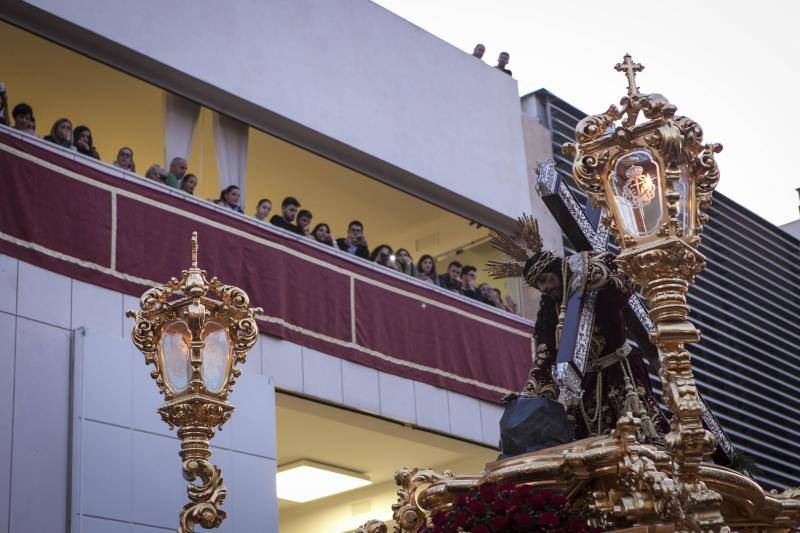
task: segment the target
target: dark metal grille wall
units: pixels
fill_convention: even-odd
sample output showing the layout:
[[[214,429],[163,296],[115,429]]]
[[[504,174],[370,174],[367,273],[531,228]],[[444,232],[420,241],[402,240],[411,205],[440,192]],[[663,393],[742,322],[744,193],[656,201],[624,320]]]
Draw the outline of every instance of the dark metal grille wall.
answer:
[[[774,488],[800,486],[800,242],[722,194],[716,193],[699,249],[708,259],[708,266],[689,291],[690,319],[702,332],[701,344],[690,346],[696,378],[701,392],[736,447],[754,458],[763,473],[756,478],[764,485]],[[571,175],[571,161],[561,155],[561,144],[574,141],[574,127],[585,114],[544,89],[534,93],[542,124],[551,130],[556,168],[580,199],[585,201],[585,196],[574,187]]]

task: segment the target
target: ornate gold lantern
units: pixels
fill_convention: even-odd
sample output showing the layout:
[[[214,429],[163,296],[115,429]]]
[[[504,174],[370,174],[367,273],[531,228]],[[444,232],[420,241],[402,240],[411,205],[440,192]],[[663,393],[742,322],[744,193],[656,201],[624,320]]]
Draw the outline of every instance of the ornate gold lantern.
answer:
[[[564,144],[564,153],[574,156],[573,175],[577,185],[589,196],[595,207],[604,209],[604,222],[609,225],[621,248],[617,261],[625,272],[642,287],[643,294],[650,302],[650,314],[655,326],[653,341],[658,346],[665,403],[673,414],[670,433],[666,437],[666,445],[674,464],[674,476],[688,527],[706,530],[718,530],[724,524],[720,510],[722,497],[706,488],[699,476],[701,461],[715,450],[715,438],[702,425],[700,403],[692,372],[690,355],[683,344],[699,341],[699,332],[689,323],[686,296],[688,286],[705,266],[705,259],[696,249],[714,188],[719,180],[719,171],[713,156],[723,148],[718,144],[702,144],[703,134],[699,125],[688,117],[676,116],[677,108],[660,94],[639,94],[634,74],[644,68],[625,54],[624,61],[614,68],[627,74],[629,94],[621,100],[621,110],[612,105],[605,113],[585,118],[576,127],[577,143]],[[640,111],[646,120],[638,123]]]
[[[217,528],[227,514],[220,507],[227,493],[219,468],[210,462],[209,439],[213,437],[215,427],[220,429],[235,408],[227,399],[236,380],[241,374],[235,365],[245,362],[247,352],[254,346],[258,336],[258,328],[254,318],[262,309],[250,308],[248,294],[236,287],[222,284],[216,277],[207,280],[205,271],[198,268],[197,257],[198,252],[197,232],[192,233],[192,267],[182,272],[181,279],[172,278],[167,284],[147,290],[140,299],[141,311],[128,311],[127,315],[136,319],[131,339],[145,357],[145,363],[155,365],[151,375],[166,402],[157,410],[170,429],[178,427],[184,478],[191,482],[200,477],[202,485],[189,484],[187,490],[190,501],[181,509],[179,532],[192,532],[197,524],[205,528]],[[212,299],[209,294],[216,294],[220,299]]]

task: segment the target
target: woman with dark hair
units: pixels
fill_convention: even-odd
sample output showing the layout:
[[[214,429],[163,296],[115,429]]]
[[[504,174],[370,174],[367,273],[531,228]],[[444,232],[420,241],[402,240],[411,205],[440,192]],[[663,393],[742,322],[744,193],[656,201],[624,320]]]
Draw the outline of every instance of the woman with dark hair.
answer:
[[[234,185],[231,185],[221,191],[219,199],[214,201],[214,203],[218,204],[240,213],[244,213],[242,209],[239,205],[240,195],[240,190],[238,186]]]
[[[316,225],[310,235],[318,242],[328,245],[333,246],[334,242],[331,234],[330,227],[325,223],[320,223]]]
[[[395,269],[405,274],[413,277],[417,277],[417,270],[412,258],[407,250],[403,248],[397,250],[395,257]]]
[[[73,134],[73,143],[79,153],[99,160],[100,156],[94,145],[90,129],[86,125],[81,125],[76,127]]]
[[[386,266],[392,268],[394,267],[394,263],[392,259],[392,247],[386,244],[382,244],[373,250],[370,256],[370,261],[374,262],[379,265]]]
[[[186,174],[181,180],[179,184],[182,191],[187,193],[193,195],[198,182],[198,178],[193,174]]]
[[[438,286],[440,285],[439,278],[436,272],[436,267],[434,259],[431,255],[425,254],[420,259],[417,265],[416,276],[420,280],[428,282]]]
[[[60,146],[74,150],[76,149],[72,143],[73,136],[72,133],[72,124],[70,120],[66,118],[60,118],[52,126],[50,134],[44,137],[44,140],[60,145]]]

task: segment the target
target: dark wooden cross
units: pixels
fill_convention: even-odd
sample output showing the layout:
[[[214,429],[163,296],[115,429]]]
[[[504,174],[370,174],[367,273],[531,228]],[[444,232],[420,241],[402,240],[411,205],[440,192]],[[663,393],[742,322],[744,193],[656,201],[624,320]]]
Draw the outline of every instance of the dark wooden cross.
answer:
[[[601,252],[609,250],[609,239],[608,228],[599,223],[601,212],[590,207],[584,208],[558,174],[553,159],[538,163],[536,186],[539,194],[575,250]],[[586,368],[595,315],[597,291],[585,291],[583,295],[574,294],[568,299],[564,329],[561,334],[556,363],[556,377],[563,399],[573,396],[582,396],[582,383]],[[628,335],[634,340],[657,375],[660,366],[657,349],[650,340],[650,334],[655,330],[643,299],[637,292],[630,297],[625,313],[625,322]],[[732,444],[701,397],[702,418],[706,427],[717,438],[718,448],[730,461],[734,452]]]

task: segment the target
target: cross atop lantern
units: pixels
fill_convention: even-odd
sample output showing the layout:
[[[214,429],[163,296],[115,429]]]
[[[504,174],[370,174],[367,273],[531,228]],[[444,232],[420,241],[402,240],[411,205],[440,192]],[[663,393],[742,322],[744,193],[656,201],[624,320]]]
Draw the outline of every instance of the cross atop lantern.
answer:
[[[185,505],[180,515],[180,532],[191,532],[197,523],[206,528],[218,527],[227,514],[219,508],[226,495],[220,469],[208,461],[210,456],[209,439],[213,437],[215,427],[220,429],[230,416],[235,407],[226,400],[241,372],[235,366],[245,362],[247,352],[253,347],[258,337],[258,328],[254,318],[262,309],[249,307],[249,298],[241,288],[223,284],[217,277],[207,280],[207,273],[198,267],[198,233],[192,232],[192,265],[182,272],[180,280],[173,278],[165,285],[148,289],[140,299],[141,311],[128,311],[136,320],[131,336],[135,345],[145,355],[145,363],[155,365],[151,375],[166,402],[157,410],[170,429],[177,426],[181,447],[179,454],[183,460],[183,475],[189,482],[201,477],[202,485],[189,485],[187,489],[191,502]]]

